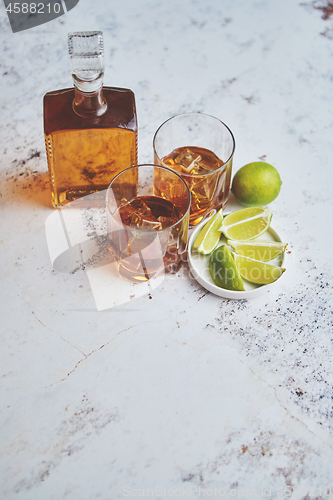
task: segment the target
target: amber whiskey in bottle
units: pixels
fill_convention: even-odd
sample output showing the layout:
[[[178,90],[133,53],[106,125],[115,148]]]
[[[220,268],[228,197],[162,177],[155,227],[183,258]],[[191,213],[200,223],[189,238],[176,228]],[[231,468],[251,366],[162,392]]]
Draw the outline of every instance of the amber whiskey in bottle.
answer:
[[[68,88],[47,93],[44,97],[44,130],[48,164],[52,193],[52,203],[54,207],[59,207],[69,202],[94,192],[106,189],[115,175],[137,163],[137,119],[134,93],[128,89],[108,87],[103,86],[104,67],[103,46],[103,35],[101,31],[69,33],[68,38],[68,48],[74,88]]]

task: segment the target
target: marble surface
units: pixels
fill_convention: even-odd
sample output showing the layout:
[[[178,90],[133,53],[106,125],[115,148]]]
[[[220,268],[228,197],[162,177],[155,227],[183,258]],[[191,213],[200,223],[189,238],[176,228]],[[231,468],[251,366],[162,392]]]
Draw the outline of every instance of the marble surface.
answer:
[[[20,33],[12,34],[2,1],[0,5],[1,81],[1,297],[0,499],[20,500],[104,500],[138,497],[230,498],[234,497],[311,499],[328,498],[333,484],[332,255],[332,239],[333,9],[330,1],[211,0],[127,0],[120,2],[81,0],[73,10],[55,21]],[[190,276],[187,268],[121,303],[97,303],[93,280],[86,270],[53,269],[47,243],[46,224],[52,214],[43,137],[42,98],[47,91],[71,86],[66,47],[68,31],[98,29],[104,32],[106,69],[105,84],[130,88],[135,91],[139,121],[139,162],[151,162],[153,132],[169,116],[186,111],[202,111],[217,116],[228,124],[236,137],[234,172],[247,162],[264,159],[278,167],[283,183],[279,197],[270,205],[275,228],[290,246],[289,262],[285,280],[266,294],[251,300],[232,301],[209,293]]]

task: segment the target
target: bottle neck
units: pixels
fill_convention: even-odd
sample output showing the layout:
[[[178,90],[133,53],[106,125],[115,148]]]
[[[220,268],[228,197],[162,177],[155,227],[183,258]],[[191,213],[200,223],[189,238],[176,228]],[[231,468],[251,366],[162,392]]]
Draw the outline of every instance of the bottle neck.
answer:
[[[107,108],[107,104],[103,97],[103,90],[102,88],[98,91],[91,93],[85,93],[75,87],[75,95],[73,103],[73,108],[75,113],[82,117],[91,118],[102,115],[106,112]]]
[[[93,81],[86,81],[78,79],[74,74],[73,76],[75,91],[75,95],[73,103],[73,108],[75,113],[82,117],[91,118],[103,115],[107,109],[107,104],[103,96],[102,75],[97,79]]]

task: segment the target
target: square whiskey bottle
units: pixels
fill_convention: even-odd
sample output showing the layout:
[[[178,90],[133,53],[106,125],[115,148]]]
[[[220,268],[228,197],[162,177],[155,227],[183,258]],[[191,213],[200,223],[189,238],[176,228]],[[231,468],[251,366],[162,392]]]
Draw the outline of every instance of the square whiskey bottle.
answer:
[[[103,86],[104,67],[103,36],[101,31],[69,33],[68,38],[69,55],[74,87],[50,92],[44,95],[44,131],[48,164],[52,193],[52,206],[59,207],[76,199],[107,188],[113,178],[119,173],[137,163],[137,118],[134,93],[128,89],[108,87]]]

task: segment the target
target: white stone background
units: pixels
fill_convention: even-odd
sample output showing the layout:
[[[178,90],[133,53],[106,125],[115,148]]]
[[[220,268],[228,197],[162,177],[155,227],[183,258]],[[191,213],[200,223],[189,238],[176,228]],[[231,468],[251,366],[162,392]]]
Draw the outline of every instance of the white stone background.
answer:
[[[0,6],[1,116],[1,298],[0,499],[27,500],[107,500],[137,496],[206,498],[211,496],[264,498],[326,498],[332,485],[332,257],[333,7],[330,1],[269,0],[126,0],[122,2],[81,0],[74,9],[55,21],[13,35],[2,2]],[[152,162],[152,138],[155,130],[169,116],[189,110],[214,114],[230,126],[236,138],[234,172],[246,163],[264,158],[279,170],[283,183],[280,195],[271,205],[274,225],[291,250],[286,280],[263,296],[250,300],[234,301],[211,295],[191,278],[185,268],[177,278],[167,279],[150,293],[120,306],[98,312],[85,270],[67,274],[52,270],[45,234],[45,221],[52,212],[43,137],[42,98],[47,91],[72,86],[67,57],[67,32],[102,29],[105,42],[105,85],[131,88],[135,92],[139,122],[139,162]]]

